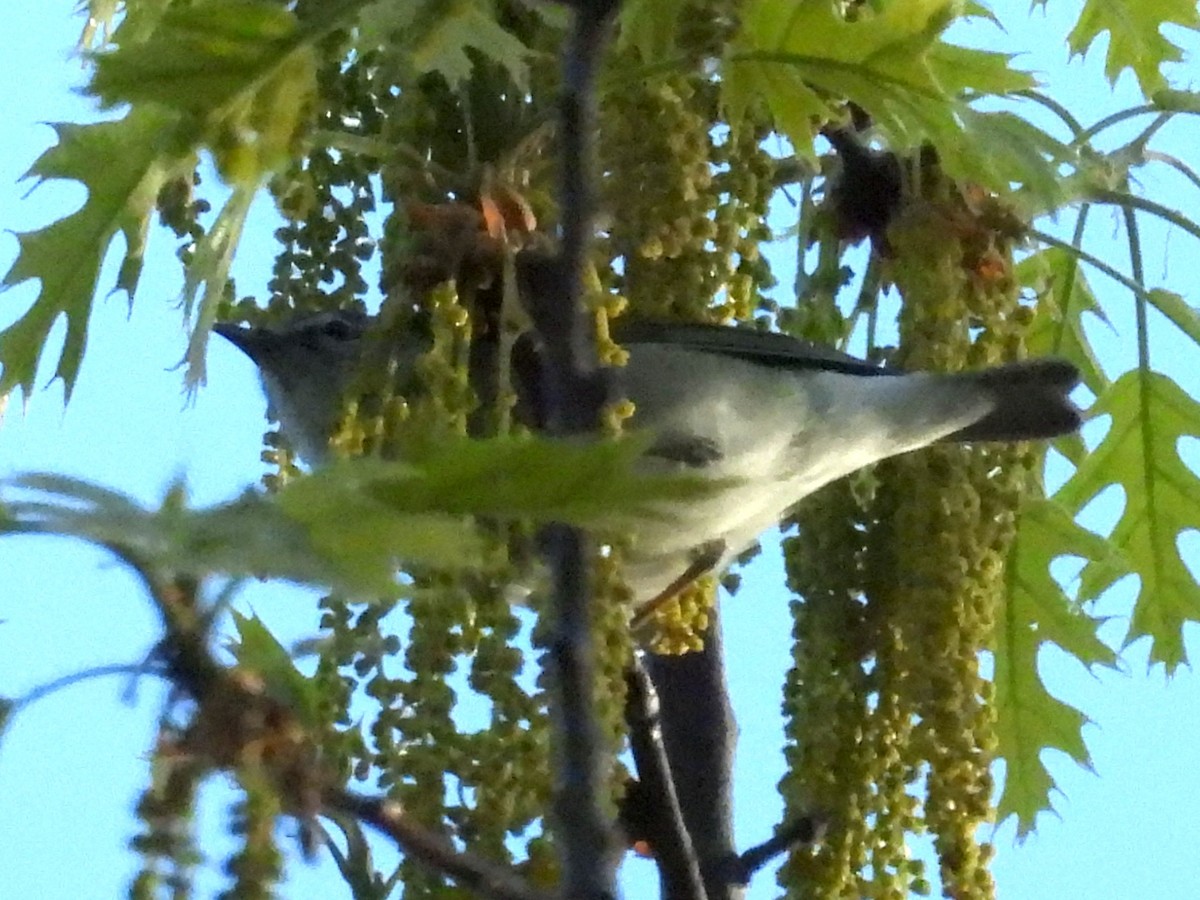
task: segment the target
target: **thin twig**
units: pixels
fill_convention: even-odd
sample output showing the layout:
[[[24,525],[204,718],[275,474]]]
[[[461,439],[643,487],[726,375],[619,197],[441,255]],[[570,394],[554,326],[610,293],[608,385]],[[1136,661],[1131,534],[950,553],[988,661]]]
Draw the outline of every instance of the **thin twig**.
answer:
[[[784,827],[772,838],[740,854],[733,862],[728,873],[731,884],[748,885],[754,874],[778,856],[798,847],[815,844],[823,837],[827,824],[823,817],[816,815],[803,817]]]
[[[626,674],[627,689],[626,712],[632,754],[639,779],[650,805],[648,820],[650,845],[660,870],[664,897],[673,900],[707,900],[700,864],[684,821],[663,741],[657,693],[640,659],[635,657]]]
[[[410,819],[399,804],[390,800],[362,795],[346,790],[336,790],[326,793],[324,804],[327,808],[353,816],[389,837],[407,857],[453,879],[459,886],[492,900],[552,900],[552,895],[535,889],[510,869],[473,854],[457,850],[451,842]]]
[[[18,710],[43,699],[58,691],[88,680],[117,675],[139,676],[148,675],[161,678],[165,676],[160,668],[156,668],[145,661],[134,663],[112,664],[95,666],[65,675],[35,687],[24,695],[13,700],[12,705],[14,710]]]
[[[650,624],[656,614],[666,605],[677,598],[700,578],[712,572],[724,554],[727,546],[724,540],[713,540],[705,543],[698,548],[699,554],[686,569],[656,596],[642,604],[635,610],[630,619],[630,629],[636,636]]]

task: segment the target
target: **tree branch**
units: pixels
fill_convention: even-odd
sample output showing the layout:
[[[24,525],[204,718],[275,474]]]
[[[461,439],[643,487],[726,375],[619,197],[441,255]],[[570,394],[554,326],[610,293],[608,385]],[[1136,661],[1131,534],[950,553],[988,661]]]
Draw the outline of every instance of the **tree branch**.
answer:
[[[562,146],[561,215],[561,253],[551,283],[555,290],[542,290],[530,299],[530,311],[545,354],[544,380],[547,430],[552,434],[565,435],[594,429],[606,398],[603,378],[598,370],[583,305],[583,268],[592,230],[592,189],[595,74],[610,20],[617,7],[614,0],[578,0],[563,62],[564,83],[560,109]],[[554,708],[559,746],[555,819],[562,850],[564,895],[575,900],[615,897],[615,857],[612,830],[599,800],[606,781],[606,761],[592,695],[594,680],[587,571],[588,549],[584,533],[560,523],[545,527],[542,538],[552,576],[555,631],[548,651],[556,692]]]
[[[626,712],[632,754],[637,769],[642,805],[640,818],[646,827],[649,843],[660,872],[664,900],[705,900],[706,895],[698,859],[684,820],[663,741],[657,692],[639,658],[635,658],[626,675],[627,689]]]
[[[364,796],[339,787],[321,789],[311,809],[304,792],[312,785],[330,785],[334,780],[317,762],[317,753],[278,753],[276,780],[285,808],[302,820],[322,812],[350,814],[390,837],[407,857],[455,880],[461,886],[491,900],[551,900],[552,895],[535,889],[509,867],[458,850],[449,840],[407,817],[398,803],[386,798]],[[261,738],[273,716],[254,714],[255,707],[271,706],[278,702],[252,689],[213,657],[209,644],[209,618],[199,602],[199,581],[191,577],[161,573],[127,549],[109,543],[108,548],[134,569],[145,584],[162,618],[165,634],[156,652],[164,662],[166,673],[177,689],[191,697],[199,707],[197,718],[204,714],[205,703],[224,704],[261,723],[255,732],[229,727],[224,735],[231,743],[227,753],[204,763],[214,765],[242,758],[242,748],[236,744],[246,738]],[[286,722],[281,726],[294,743],[309,745],[316,739],[307,733],[297,736]],[[311,761],[301,773],[296,766],[296,758]]]
[[[744,852],[731,862],[726,873],[729,882],[738,885],[748,885],[754,874],[776,857],[801,846],[815,844],[823,837],[827,824],[823,816],[809,814],[781,828],[776,835],[764,842]]]
[[[719,608],[714,604],[702,651],[678,656],[648,654],[645,662],[660,699],[665,746],[683,818],[699,862],[708,900],[740,900],[744,893],[743,885],[734,883],[728,878],[729,861],[738,857],[734,842],[732,818],[733,802],[732,767],[737,731],[726,685]],[[664,879],[664,894],[669,886]]]
[[[326,793],[324,804],[327,808],[351,815],[389,837],[407,857],[454,879],[459,886],[492,900],[551,900],[552,895],[535,889],[509,868],[492,862],[473,854],[457,850],[449,840],[410,820],[398,803],[386,799],[361,795],[347,790],[337,790]]]

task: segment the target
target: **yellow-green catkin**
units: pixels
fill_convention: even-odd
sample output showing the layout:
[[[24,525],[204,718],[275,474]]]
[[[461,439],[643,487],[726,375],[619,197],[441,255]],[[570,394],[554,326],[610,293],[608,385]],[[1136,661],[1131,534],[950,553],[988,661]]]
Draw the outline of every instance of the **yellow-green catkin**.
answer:
[[[220,900],[247,900],[277,896],[275,889],[283,875],[283,855],[276,833],[276,823],[282,813],[278,789],[256,766],[242,766],[237,773],[239,786],[244,795],[235,802],[232,817],[234,834],[241,839],[240,847],[226,860],[224,867],[232,882],[229,888],[217,895]]]
[[[646,628],[652,635],[649,641],[649,648],[655,653],[662,655],[676,655],[703,650],[703,636],[707,631],[712,608],[716,601],[716,578],[710,574],[699,578],[655,612]]]
[[[793,602],[793,664],[786,681],[783,700],[788,741],[784,751],[789,770],[779,785],[791,816],[821,814],[836,824],[820,846],[791,855],[779,877],[794,897],[850,898],[858,896],[856,884],[870,844],[870,825],[865,819],[873,785],[871,749],[864,740],[864,730],[870,717],[870,680],[864,668],[870,653],[861,588],[863,504],[851,479],[829,485],[801,506],[793,518],[800,530],[785,541],[785,561],[789,587],[805,600]]]
[[[995,894],[988,866],[992,850],[980,837],[993,815],[991,770],[995,747],[989,685],[980,674],[980,654],[989,648],[997,606],[1003,601],[1003,569],[1031,459],[1025,447],[937,446],[882,463],[856,481],[873,485],[869,496],[845,483],[816,496],[797,516],[802,531],[786,551],[793,586],[803,598],[796,609],[796,665],[786,688],[792,770],[782,786],[792,814],[821,808],[838,823],[825,847],[793,857],[781,877],[792,898],[899,898],[931,891],[931,878],[911,856],[911,840],[926,831],[932,836],[943,895],[960,900],[983,900]],[[896,363],[905,368],[951,371],[1020,357],[1028,314],[1020,307],[1011,273],[1012,218],[996,199],[969,193],[928,169],[918,197],[909,200],[887,235],[893,251],[886,273],[904,298]],[[840,602],[841,619],[828,622],[832,600]]]
[[[993,820],[991,768],[995,747],[989,685],[980,674],[980,654],[991,647],[996,610],[1004,601],[1004,563],[1013,539],[1022,490],[1032,463],[1027,447],[1007,446],[940,447],[891,462],[899,471],[880,478],[902,493],[879,554],[893,565],[879,591],[892,596],[891,619],[909,638],[916,726],[908,763],[928,763],[923,820],[934,840],[944,896],[956,898],[988,898],[995,894],[988,866],[993,849],[981,841],[980,830]],[[1020,307],[1012,271],[1012,218],[998,200],[976,192],[974,196],[948,181],[933,182],[924,201],[911,205],[889,234],[898,255],[890,273],[906,300],[900,320],[901,365],[917,368],[957,369],[1019,358],[1023,352],[1022,334],[1029,318]]]
[[[548,804],[550,771],[544,699],[518,684],[525,658],[516,645],[524,626],[508,601],[507,586],[521,576],[504,551],[505,529],[483,524],[496,543],[486,567],[479,572],[410,570],[412,596],[403,606],[410,622],[402,638],[402,667],[385,657],[375,664],[365,689],[381,708],[370,725],[370,766],[382,787],[420,821],[439,829],[452,828],[471,850],[505,863],[512,860],[508,837],[523,832],[540,817]],[[474,403],[467,368],[472,322],[449,281],[416,298],[430,340],[428,350],[418,358],[407,395],[381,385],[381,401],[372,415],[348,417],[344,436],[362,428],[361,447],[388,457],[413,458],[447,438],[465,435]],[[402,876],[405,897],[457,896],[459,891],[407,861]],[[385,310],[380,326],[380,347],[393,346],[395,330],[413,325],[403,314],[390,319]],[[487,710],[483,722],[465,726],[459,698],[472,697]],[[451,686],[465,674],[468,690]],[[388,373],[395,366],[385,365],[376,370]]]
[[[192,895],[195,869],[204,858],[195,843],[194,808],[199,785],[209,771],[205,763],[178,753],[173,745],[180,735],[164,723],[151,759],[151,781],[137,801],[135,812],[143,827],[130,839],[129,847],[141,856],[141,867],[131,883],[129,894],[131,900],[154,900],[165,895],[184,897]]]
[[[630,316],[721,322],[752,317],[759,289],[769,280],[769,272],[757,249],[767,234],[764,223],[767,199],[772,191],[770,157],[759,148],[753,126],[742,123],[719,139],[712,136],[716,121],[716,88],[699,74],[682,73],[655,78],[611,96],[604,105],[601,147],[604,169],[615,174],[601,184],[602,205],[610,222],[602,250],[622,263],[621,276],[613,276],[617,292],[627,300]]]

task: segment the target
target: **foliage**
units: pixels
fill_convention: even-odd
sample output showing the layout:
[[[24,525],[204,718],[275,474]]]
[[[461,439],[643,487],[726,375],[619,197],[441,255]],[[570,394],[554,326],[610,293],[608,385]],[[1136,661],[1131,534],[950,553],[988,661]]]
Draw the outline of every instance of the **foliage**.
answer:
[[[1084,53],[1099,36],[1106,33],[1110,36],[1106,62],[1106,75],[1112,83],[1127,69],[1135,73],[1143,94],[1151,96],[1168,85],[1161,71],[1164,63],[1182,59],[1181,49],[1162,34],[1163,27],[1171,25],[1194,29],[1200,28],[1200,14],[1190,0],[1156,0],[1150,3],[1121,3],[1110,0],[1087,0],[1076,24],[1066,39],[1073,52]]]
[[[714,319],[769,317],[839,339],[878,334],[873,281],[847,312],[843,246],[811,199],[835,182],[816,135],[868,115],[872,139],[905,162],[932,145],[942,170],[963,185],[967,208],[990,190],[1027,217],[1075,209],[1075,237],[1068,243],[1034,232],[1047,247],[1025,255],[1012,283],[1038,296],[1023,339],[1030,354],[1055,352],[1076,363],[1110,427],[1090,452],[1079,438],[1057,445],[1074,470],[1059,492],[1024,506],[1008,561],[1004,602],[996,609],[993,713],[1006,782],[996,811],[1028,833],[1055,786],[1040,753],[1057,748],[1087,766],[1083,712],[1048,693],[1037,672],[1039,650],[1050,642],[1089,666],[1117,664],[1085,605],[1129,573],[1141,582],[1125,643],[1149,636],[1152,660],[1171,672],[1184,661],[1183,627],[1200,619],[1200,587],[1180,556],[1179,536],[1200,526],[1194,507],[1200,480],[1178,457],[1181,438],[1200,435],[1200,404],[1151,368],[1145,310],[1152,306],[1199,344],[1200,318],[1184,299],[1145,283],[1135,214],[1160,218],[1198,239],[1200,227],[1183,213],[1135,192],[1138,170],[1166,163],[1200,186],[1192,168],[1148,149],[1166,121],[1200,111],[1196,94],[1172,88],[1166,67],[1182,53],[1161,29],[1200,27],[1190,0],[1088,0],[1066,41],[1079,54],[1107,34],[1106,76],[1132,72],[1148,104],[1093,123],[1082,123],[1007,55],[951,44],[946,31],[963,17],[992,15],[978,4],[915,0],[865,4],[629,0],[599,98],[607,117],[606,170],[625,174],[600,186],[614,214],[596,270],[598,321],[629,303],[641,311]],[[20,253],[1,284],[41,283],[32,307],[0,336],[0,394],[30,391],[52,327],[65,316],[66,338],[55,368],[69,399],[79,373],[93,301],[111,287],[134,298],[154,210],[170,221],[170,192],[209,163],[230,192],[217,216],[190,232],[181,291],[192,327],[188,383],[201,381],[206,334],[234,293],[228,276],[251,203],[268,182],[300,245],[331,246],[322,218],[346,183],[398,203],[407,195],[519,200],[553,222],[544,157],[554,58],[566,19],[561,9],[514,0],[279,2],[268,0],[140,0],[123,5],[94,0],[85,45],[92,45],[90,94],[120,119],[54,126],[57,143],[32,163],[30,178],[79,181],[88,195],[79,211],[19,237]],[[493,544],[467,517],[557,519],[614,529],[695,492],[695,484],[637,478],[628,471],[636,440],[579,447],[503,437],[487,442],[450,440],[406,464],[348,463],[290,483],[271,497],[254,494],[209,509],[188,509],[179,485],[152,511],[100,486],[48,474],[15,480],[0,514],[0,532],[65,534],[113,547],[166,572],[283,578],[332,587],[354,598],[396,594],[395,564],[456,569],[479,565]],[[792,313],[764,294],[770,275],[757,261],[775,171],[760,151],[768,134],[784,137],[805,173],[799,234],[824,254],[802,308]],[[447,674],[464,651],[485,658],[471,677],[509,687],[515,665],[501,650],[513,627],[507,608],[497,603],[481,624],[450,603],[434,629],[410,635],[409,657]],[[1139,369],[1110,379],[1090,345],[1084,322],[1106,315],[1086,275],[1095,270],[1127,287],[1138,314]],[[1089,211],[1099,203],[1123,208],[1133,275],[1089,254],[1082,240]],[[412,277],[415,235],[393,214],[382,237],[385,294]],[[1091,499],[1115,484],[1124,491],[1125,507],[1111,536],[1101,539],[1076,521]],[[414,747],[450,727],[452,698],[442,696],[398,726]],[[239,651],[268,660],[285,683],[286,656],[257,620],[241,619]],[[341,638],[383,613],[335,597],[325,604]],[[1050,564],[1064,555],[1087,559],[1076,600],[1050,576]],[[1100,149],[1110,127],[1151,115],[1149,126],[1117,150]],[[100,284],[100,262],[117,236],[125,243],[115,285]],[[807,593],[806,627],[832,641],[838,632]],[[460,575],[424,571],[422,588],[468,593]],[[496,702],[506,727],[533,714],[513,695]],[[329,694],[353,689],[333,664],[316,678]],[[369,691],[388,681],[381,662],[366,661]],[[1035,103],[1059,116],[1055,130],[1033,124]],[[489,760],[480,742],[460,754],[479,769]],[[458,278],[460,296],[489,288]],[[371,759],[378,764],[396,749],[380,745]],[[499,217],[517,241],[512,214]],[[498,791],[494,809],[516,801]],[[339,167],[358,170],[338,185]],[[366,202],[345,205],[361,218]],[[276,285],[276,299],[297,301]]]
[[[234,501],[205,509],[187,509],[184,485],[172,485],[158,510],[146,510],[124,495],[83,481],[55,475],[26,475],[12,481],[1,508],[0,533],[62,535],[111,547],[153,569],[190,575],[275,578],[330,587],[359,596],[396,593],[394,573],[398,563],[467,567],[480,565],[483,543],[466,513],[570,523],[612,529],[645,516],[661,519],[668,504],[696,498],[709,488],[693,478],[648,477],[631,471],[642,446],[636,441],[570,447],[531,437],[518,440],[460,441],[442,445],[422,459],[398,464],[356,459],[291,483],[272,496],[249,492]]]
[[[996,710],[998,754],[1006,763],[1003,793],[998,801],[997,816],[1002,819],[1013,813],[1018,817],[1018,832],[1022,837],[1032,829],[1037,813],[1047,806],[1054,783],[1040,756],[1047,747],[1062,751],[1081,765],[1090,766],[1090,758],[1082,740],[1082,727],[1088,720],[1081,712],[1049,694],[1038,675],[1038,653],[1045,644],[1052,643],[1089,666],[1116,666],[1116,654],[1095,635],[1099,622],[1069,598],[1050,574],[1050,565],[1057,556],[1069,554],[1091,560],[1105,560],[1117,554],[1109,543],[1078,525],[1058,502],[1044,499],[1028,506],[1022,514],[1020,530],[1008,560],[1006,597],[1000,615],[995,643],[994,704]]]
[[[1178,542],[1183,532],[1200,528],[1200,512],[1195,504],[1196,475],[1180,460],[1178,446],[1184,436],[1200,436],[1200,405],[1166,377],[1146,370],[1124,374],[1096,404],[1094,413],[1113,417],[1105,441],[1082,461],[1072,478],[1056,496],[1073,512],[1083,508],[1099,491],[1114,483],[1123,487],[1126,505],[1110,539],[1122,552],[1091,560],[1081,576],[1081,599],[1093,599],[1130,571],[1139,576],[1140,588],[1125,643],[1147,636],[1152,638],[1151,661],[1163,663],[1169,673],[1185,660],[1182,635],[1184,622],[1200,619],[1200,589],[1181,555]]]
[[[172,173],[194,164],[182,147],[172,146],[169,115],[158,109],[138,109],[119,121],[84,125],[57,124],[58,144],[39,157],[28,174],[39,179],[76,179],[88,189],[88,200],[80,210],[39,230],[19,235],[20,254],[2,281],[5,288],[36,277],[42,284],[37,300],[19,321],[0,333],[1,392],[6,393],[19,386],[27,396],[32,389],[37,363],[54,323],[65,314],[67,321],[67,334],[56,372],[70,398],[82,358],[93,296],[97,293],[100,264],[112,238],[120,231],[127,245],[115,288],[132,295],[140,273],[149,220],[158,191]],[[93,165],[96,158],[110,161],[104,168]]]

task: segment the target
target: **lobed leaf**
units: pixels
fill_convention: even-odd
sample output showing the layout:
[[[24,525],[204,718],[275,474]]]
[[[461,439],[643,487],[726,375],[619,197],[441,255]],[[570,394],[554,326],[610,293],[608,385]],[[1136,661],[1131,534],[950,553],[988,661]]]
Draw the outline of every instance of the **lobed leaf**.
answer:
[[[480,441],[463,438],[424,453],[414,464],[357,459],[325,468],[311,476],[293,481],[274,496],[247,493],[235,501],[203,509],[187,509],[182,486],[173,486],[158,509],[146,509],[125,495],[74,478],[30,474],[9,482],[15,496],[6,498],[0,533],[56,534],[89,540],[158,570],[191,574],[270,577],[330,587],[353,594],[396,593],[395,573],[405,562],[456,568],[480,564],[485,546],[471,519],[472,515],[566,521],[583,526],[618,528],[646,517],[663,519],[675,504],[697,498],[714,483],[694,476],[645,476],[634,467],[644,448],[638,440],[576,445],[544,439],[499,439]]]
[[[18,321],[0,333],[0,396],[19,386],[26,397],[31,391],[46,338],[60,316],[66,316],[67,332],[54,377],[62,379],[68,400],[75,382],[86,343],[88,321],[104,254],[118,232],[126,241],[116,287],[132,297],[139,279],[150,216],[160,187],[172,174],[191,169],[194,159],[174,143],[173,117],[159,110],[133,109],[123,119],[82,126],[62,123],[54,125],[59,141],[36,161],[27,175],[40,179],[72,179],[81,182],[89,194],[81,209],[39,230],[18,234],[19,254],[0,284],[5,289],[35,278],[42,287],[33,305]]]
[[[1079,367],[1083,383],[1096,396],[1103,394],[1110,383],[1086,334],[1083,323],[1084,314],[1089,313],[1104,319],[1104,314],[1081,268],[1079,259],[1063,247],[1053,247],[1041,250],[1027,257],[1017,266],[1016,273],[1021,284],[1033,289],[1039,298],[1038,312],[1027,335],[1027,347],[1031,356],[1060,355]]]
[[[304,525],[289,518],[272,499],[250,493],[230,503],[202,509],[188,509],[183,503],[183,488],[174,485],[158,509],[146,509],[127,496],[77,479],[45,475],[27,475],[9,482],[10,494],[6,503],[7,518],[0,521],[0,534],[46,534],[80,538],[104,546],[145,566],[162,571],[190,573],[198,579],[215,573],[237,577],[277,577],[301,583],[325,585],[354,594],[386,592],[393,585],[394,554],[410,548],[395,547],[358,567],[347,566],[342,560],[325,555],[309,536]]]
[[[451,87],[457,87],[471,75],[472,64],[466,50],[475,50],[504,68],[518,89],[527,85],[529,49],[514,35],[502,27],[491,10],[477,0],[456,0],[449,11],[442,9],[433,26],[425,34],[423,40],[411,49],[411,62],[418,73],[436,72],[442,75]]]
[[[786,4],[756,0],[742,14],[742,28],[722,62],[722,102],[734,122],[757,103],[764,103],[800,155],[811,155],[814,128],[840,114],[838,107],[848,99],[867,111],[892,148],[904,152],[929,141],[938,148],[944,167],[953,174],[968,176],[1000,191],[1020,182],[1050,206],[1058,199],[1056,164],[1072,155],[1068,149],[1041,130],[1007,113],[976,113],[963,100],[968,95],[1007,94],[1031,88],[1035,82],[1030,74],[1013,69],[1009,55],[946,44],[940,34],[957,15],[954,4],[927,0],[907,0],[887,5],[882,13],[848,21],[827,3]]]
[[[1110,35],[1104,74],[1113,84],[1124,70],[1133,70],[1144,96],[1149,97],[1168,86],[1161,72],[1163,64],[1183,59],[1182,49],[1161,34],[1161,27],[1168,24],[1195,30],[1200,28],[1200,13],[1194,0],[1087,0],[1077,22],[1066,38],[1072,54],[1084,54],[1100,35],[1106,32]]]
[[[675,40],[680,17],[688,6],[687,0],[628,0],[621,4],[617,30],[617,46],[622,49],[631,47],[636,49],[643,62],[649,64],[656,63],[669,56],[676,47]]]
[[[116,36],[119,49],[94,55],[95,73],[87,90],[105,106],[151,103],[202,118],[228,104],[270,73],[288,53],[298,46],[301,33],[298,21],[284,6],[259,0],[209,0],[193,5],[172,4],[145,39],[131,41],[118,29]]]
[[[523,88],[527,83],[531,50],[498,20],[495,5],[487,0],[456,0],[448,4],[442,0],[415,0],[406,4],[383,0],[367,5],[359,19],[356,42],[361,51],[382,51],[381,64],[385,70],[396,69],[408,75],[438,74],[454,89],[471,77],[474,66],[473,53],[500,65],[515,85]],[[538,4],[534,8],[551,27],[566,23],[559,11],[549,4]]]
[[[263,0],[211,0],[193,5],[173,5],[156,20],[155,27],[140,40],[128,40],[123,28],[117,31],[117,50],[94,55],[95,72],[87,90],[108,107],[120,104],[149,105],[172,111],[192,126],[194,140],[208,146],[224,180],[257,187],[263,177],[285,165],[298,149],[298,144],[309,127],[315,104],[317,57],[313,44],[366,0],[330,4],[329,14],[341,9],[341,16],[327,14],[319,25],[306,27],[285,7]]]
[[[1095,561],[1110,560],[1116,553],[1107,541],[1078,525],[1059,503],[1044,499],[1029,505],[1022,513],[1018,535],[1007,564],[1007,599],[998,617],[995,645],[994,704],[999,757],[1007,764],[1004,785],[997,807],[997,822],[1015,814],[1018,820],[1018,836],[1023,838],[1033,829],[1037,814],[1052,807],[1050,795],[1056,784],[1040,757],[1049,748],[1065,752],[1079,764],[1090,768],[1090,758],[1082,738],[1082,728],[1089,720],[1082,712],[1049,694],[1038,673],[1038,655],[1042,645],[1052,642],[1087,666],[1116,666],[1116,655],[1095,633],[1105,620],[1090,616],[1073,603],[1050,573],[1050,564],[1058,557],[1072,555]]]
[[[1111,415],[1113,425],[1099,446],[1080,461],[1077,470],[1055,497],[1076,512],[1109,484],[1119,484],[1125,492],[1125,507],[1109,541],[1123,551],[1120,563],[1115,557],[1090,562],[1081,575],[1081,598],[1094,599],[1129,571],[1139,576],[1140,586],[1125,644],[1147,635],[1151,638],[1150,663],[1164,663],[1169,674],[1186,659],[1182,628],[1187,622],[1200,621],[1200,588],[1181,555],[1177,541],[1184,531],[1200,528],[1200,478],[1179,457],[1178,441],[1185,436],[1200,436],[1200,404],[1166,376],[1151,371],[1133,371],[1120,377],[1095,405],[1093,415]]]
[[[279,502],[291,515],[317,529],[338,513],[340,503],[352,504],[343,519],[360,515],[368,519],[397,514],[486,515],[504,517],[528,517],[540,521],[560,521],[587,527],[619,528],[647,518],[669,518],[672,504],[696,499],[716,487],[713,480],[693,475],[653,476],[638,473],[635,464],[646,447],[637,439],[579,444],[534,437],[502,437],[485,440],[464,439],[442,444],[401,464],[364,459],[327,466],[307,478],[291,482],[279,494]],[[368,534],[372,527],[364,524],[360,530]]]

